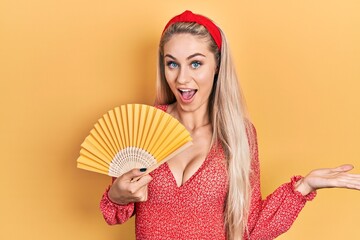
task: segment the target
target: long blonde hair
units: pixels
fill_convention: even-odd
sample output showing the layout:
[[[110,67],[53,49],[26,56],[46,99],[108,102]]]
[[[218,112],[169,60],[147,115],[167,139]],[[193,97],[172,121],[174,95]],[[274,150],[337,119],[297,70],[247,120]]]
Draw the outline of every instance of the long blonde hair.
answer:
[[[177,22],[166,29],[161,38],[159,48],[157,87],[157,95],[156,104],[170,104],[176,101],[175,97],[167,83],[165,78],[163,52],[164,45],[176,34],[187,33],[209,41],[209,48],[215,56],[218,66],[218,73],[215,77],[212,92],[209,99],[209,118],[213,127],[212,144],[219,141],[223,147],[228,166],[229,188],[225,210],[225,223],[228,239],[242,240],[244,235],[247,231],[247,223],[249,212],[251,191],[249,178],[251,161],[248,137],[247,132],[250,128],[244,99],[242,94],[240,88],[225,36],[221,30],[222,40],[221,53],[205,27],[196,23]]]

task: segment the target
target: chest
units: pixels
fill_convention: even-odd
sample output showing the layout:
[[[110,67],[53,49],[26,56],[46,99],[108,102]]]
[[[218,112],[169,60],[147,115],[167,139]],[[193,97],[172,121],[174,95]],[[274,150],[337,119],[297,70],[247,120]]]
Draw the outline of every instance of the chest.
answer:
[[[193,176],[204,163],[211,149],[211,138],[212,134],[210,125],[200,128],[191,133],[193,140],[193,145],[171,159],[167,163],[167,165],[172,174],[177,186],[180,187]]]
[[[192,176],[180,186],[178,186],[175,178],[167,163],[163,164],[157,169],[151,173],[153,179],[149,185],[149,197],[148,202],[153,204],[178,205],[191,204],[195,203],[198,205],[205,204],[208,206],[223,206],[228,190],[228,180],[227,167],[223,152],[219,149],[212,147],[202,164]]]

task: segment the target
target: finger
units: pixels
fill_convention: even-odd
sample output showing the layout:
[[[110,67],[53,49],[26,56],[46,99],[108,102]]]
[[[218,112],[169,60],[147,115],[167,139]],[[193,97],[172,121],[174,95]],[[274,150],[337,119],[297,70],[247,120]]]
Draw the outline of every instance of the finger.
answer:
[[[333,171],[338,172],[346,172],[351,170],[355,167],[353,165],[349,164],[346,164],[342,165],[333,169]]]
[[[148,198],[148,186],[146,185],[144,185],[133,194],[133,201],[136,202],[143,202],[147,200]]]
[[[345,179],[360,181],[360,174],[353,174],[345,172],[343,173],[341,173],[341,177]]]
[[[360,190],[360,182],[359,180],[349,179],[341,179],[338,183],[337,187],[339,187],[351,189],[356,189]]]
[[[138,200],[142,202],[147,201],[148,197],[148,187],[146,184],[141,190],[142,191],[142,195],[141,199]]]
[[[149,184],[149,183],[152,179],[153,178],[149,175],[145,175],[141,177],[141,178],[134,182],[132,182],[132,185],[138,189],[140,189],[145,186]]]
[[[130,181],[127,186],[127,190],[128,194],[132,195],[136,197],[140,194],[139,193],[144,186],[148,187],[147,186],[148,184],[152,179],[153,178],[149,175],[144,175],[146,176],[142,176],[138,181]]]
[[[135,178],[139,177],[144,174],[144,173],[146,170],[146,168],[139,168],[141,169],[136,168],[131,170],[126,173],[124,173],[121,177],[122,180],[128,180],[130,181]]]

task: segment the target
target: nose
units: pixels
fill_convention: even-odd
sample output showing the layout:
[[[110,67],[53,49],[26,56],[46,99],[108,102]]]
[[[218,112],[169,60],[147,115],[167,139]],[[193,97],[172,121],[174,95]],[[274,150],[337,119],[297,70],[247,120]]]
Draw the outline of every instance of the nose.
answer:
[[[176,78],[178,79],[176,79],[179,84],[185,84],[189,82],[190,82],[191,78],[191,76],[189,70],[185,67],[181,67],[183,68],[180,68],[178,77]]]

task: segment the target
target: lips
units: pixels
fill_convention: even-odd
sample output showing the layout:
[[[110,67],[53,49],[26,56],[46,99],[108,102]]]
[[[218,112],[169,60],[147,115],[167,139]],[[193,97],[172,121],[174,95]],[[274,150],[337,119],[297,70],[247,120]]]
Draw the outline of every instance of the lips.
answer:
[[[195,89],[178,89],[181,95],[183,101],[187,102],[191,101],[195,94],[196,94],[197,90]]]

